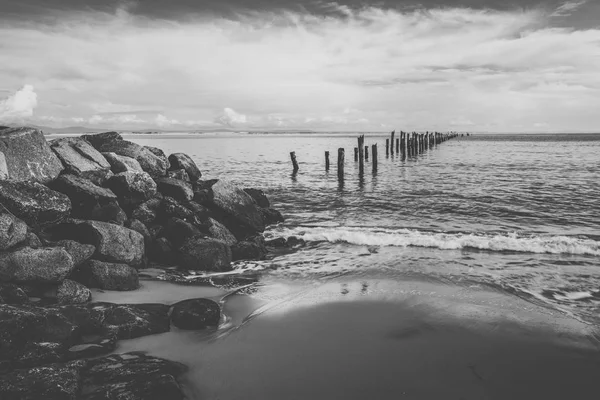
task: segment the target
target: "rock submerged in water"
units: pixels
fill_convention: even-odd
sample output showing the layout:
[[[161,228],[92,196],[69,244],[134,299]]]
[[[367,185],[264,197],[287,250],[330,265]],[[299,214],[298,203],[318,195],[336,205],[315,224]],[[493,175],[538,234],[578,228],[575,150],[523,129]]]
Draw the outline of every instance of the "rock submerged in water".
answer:
[[[179,257],[178,257],[181,267],[191,270],[216,271],[227,271],[231,270],[231,263],[232,259],[231,248],[222,241],[196,236],[186,239],[178,250]]]
[[[201,298],[197,299],[188,299],[174,304],[171,315],[172,324],[181,329],[194,330],[203,329],[209,327],[217,327],[219,323],[221,312],[218,303],[208,299]]]

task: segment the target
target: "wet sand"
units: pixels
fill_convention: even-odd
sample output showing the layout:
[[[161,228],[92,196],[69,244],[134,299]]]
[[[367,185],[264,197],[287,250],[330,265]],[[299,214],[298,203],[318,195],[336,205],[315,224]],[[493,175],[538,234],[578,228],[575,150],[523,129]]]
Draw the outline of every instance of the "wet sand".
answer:
[[[139,350],[185,363],[190,367],[185,383],[189,399],[542,399],[595,398],[600,391],[600,347],[593,337],[594,328],[554,311],[531,304],[521,299],[482,287],[459,287],[433,282],[350,279],[328,283],[268,281],[252,296],[234,295],[223,304],[229,321],[217,331],[188,332],[175,329],[168,333],[121,342],[117,351]],[[214,289],[186,287],[156,282],[143,282],[154,295],[154,301],[173,301],[193,297],[221,297]],[[148,302],[148,290],[128,293],[130,303],[137,296]],[[115,301],[116,295],[95,293],[95,299]]]

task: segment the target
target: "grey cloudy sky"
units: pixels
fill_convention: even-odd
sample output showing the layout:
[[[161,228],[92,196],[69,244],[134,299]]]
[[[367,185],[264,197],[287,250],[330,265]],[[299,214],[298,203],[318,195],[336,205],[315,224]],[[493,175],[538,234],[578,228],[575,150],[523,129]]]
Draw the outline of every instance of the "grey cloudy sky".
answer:
[[[4,0],[0,5],[0,122],[64,126],[80,125],[126,129],[210,129],[224,126],[240,129],[388,130],[393,129],[428,129],[488,131],[595,131],[600,125],[600,0],[517,0],[323,1],[237,0],[201,1]]]

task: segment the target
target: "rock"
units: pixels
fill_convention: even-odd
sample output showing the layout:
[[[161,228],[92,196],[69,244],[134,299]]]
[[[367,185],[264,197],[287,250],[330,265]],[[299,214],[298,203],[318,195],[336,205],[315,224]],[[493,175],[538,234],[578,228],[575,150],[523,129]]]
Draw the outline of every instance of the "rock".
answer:
[[[173,170],[184,169],[189,177],[190,181],[196,181],[201,178],[202,175],[201,172],[194,161],[186,154],[182,153],[175,153],[170,155],[168,159],[170,163],[170,169]]]
[[[0,283],[0,304],[26,304],[29,302],[29,298],[25,291],[18,286],[14,284],[8,283]]]
[[[231,246],[235,245],[237,243],[237,239],[235,237],[224,225],[212,218],[209,218],[210,225],[209,232],[209,236],[215,239],[221,240],[228,245]]]
[[[116,205],[118,200],[116,195],[109,189],[97,186],[89,180],[78,176],[67,174],[63,174],[49,185],[52,189],[68,196],[71,202],[72,208],[71,216],[75,218],[90,219],[93,215],[97,216],[102,213],[98,209],[111,204]]]
[[[179,201],[186,202],[192,200],[194,196],[194,193],[191,185],[187,182],[179,180],[172,178],[165,178],[156,178],[157,190],[165,196],[171,197]]]
[[[145,249],[146,253],[152,244],[152,238],[150,233],[148,229],[141,221],[134,219],[133,219],[129,221],[127,227],[139,233],[144,237]]]
[[[0,211],[0,251],[3,251],[15,246],[20,243],[26,240],[27,236],[27,226],[23,221],[9,213]]]
[[[180,169],[176,170],[171,170],[167,171],[167,177],[183,181],[189,182],[191,180],[190,179],[187,173],[184,169]]]
[[[166,166],[167,171],[171,167],[170,162],[163,150],[159,148],[150,146],[144,146],[144,148],[148,150],[163,161]]]
[[[62,240],[55,243],[56,246],[64,248],[70,255],[73,261],[74,267],[78,266],[92,257],[96,250],[94,245],[78,243],[78,242],[71,240]]]
[[[109,223],[96,221],[86,221],[78,225],[78,231],[82,242],[94,245],[96,247],[95,258],[101,261],[121,263],[137,266],[141,264],[145,253],[144,238],[141,234],[133,230],[117,225]]]
[[[127,215],[124,210],[120,207],[118,203],[109,203],[109,204],[95,208],[90,215],[88,219],[104,222],[108,222],[119,225],[123,225],[127,220]]]
[[[15,216],[21,219],[30,227],[38,227],[44,225],[58,222],[67,217],[71,210],[71,203],[68,197],[61,193],[54,191],[39,183],[34,182],[0,181],[0,203],[11,213]]]
[[[161,206],[159,210],[159,216],[162,220],[166,220],[169,218],[178,218],[184,220],[193,220],[194,213],[186,207],[182,205],[176,200],[170,197],[166,197],[161,201]]]
[[[87,141],[78,137],[63,138],[55,139],[50,142],[50,147],[56,154],[61,161],[68,173],[87,179],[97,184],[102,184],[111,174],[111,166],[107,160]]]
[[[156,194],[157,188],[156,184],[149,174],[142,172],[122,172],[115,175],[108,180],[106,184],[119,198],[124,206],[136,206],[152,198]]]
[[[263,191],[258,189],[252,188],[246,188],[244,189],[243,189],[247,194],[251,196],[258,206],[262,208],[268,208],[270,207],[270,203],[267,197]]]
[[[184,268],[191,270],[216,271],[227,271],[231,270],[231,262],[232,256],[230,247],[218,240],[204,238],[196,236],[186,239],[178,250],[178,254],[179,264]]]
[[[282,222],[284,222],[284,218],[280,212],[272,208],[261,208],[260,211],[266,226],[276,224]]]
[[[19,283],[37,284],[54,283],[61,282],[74,268],[73,260],[67,251],[62,248],[44,248],[34,249],[25,247],[10,253],[0,254],[0,281],[7,281]]]
[[[212,186],[213,197],[212,204],[224,214],[224,219],[220,219],[232,232],[238,239],[242,239],[249,234],[263,232],[265,227],[261,211],[252,198],[245,192],[241,189],[223,180],[220,180]]]
[[[151,254],[152,259],[157,262],[168,265],[172,265],[176,264],[177,260],[176,256],[173,250],[171,243],[165,237],[160,237],[155,240],[152,247]]]
[[[153,177],[160,177],[166,175],[167,165],[166,159],[156,155],[147,148],[126,140],[122,140],[121,136],[115,132],[108,132],[102,134],[82,136],[87,140],[100,152],[113,152],[119,155],[133,158],[138,161],[142,169]]]
[[[287,242],[285,238],[281,237],[277,238],[266,241],[266,246],[278,248],[282,248],[287,247]]]
[[[214,196],[212,190],[212,186],[218,182],[218,179],[214,179],[210,180],[199,180],[193,183],[194,197],[194,201],[204,205],[210,205],[212,201]]]
[[[243,241],[239,242],[231,247],[232,253],[232,257],[233,261],[242,260],[263,260],[266,258],[267,252],[264,239],[260,236],[256,237],[251,240]]]
[[[75,304],[86,303],[91,300],[91,291],[85,286],[77,282],[67,279],[66,279],[58,286],[57,290],[56,299],[59,304]]]
[[[163,236],[168,239],[175,249],[179,248],[187,239],[196,236],[201,236],[202,234],[199,229],[190,223],[177,218],[172,218],[167,221],[164,231],[162,233]]]
[[[202,329],[209,327],[217,327],[220,320],[220,308],[219,304],[211,300],[202,298],[181,301],[173,305],[171,316],[171,320],[174,325],[181,329],[193,330]]]
[[[126,264],[120,264],[103,262],[95,260],[89,260],[76,269],[71,276],[74,280],[90,287],[108,290],[125,291],[134,290],[139,287],[139,282],[138,273],[136,269]]]
[[[139,220],[145,224],[148,225],[154,222],[157,217],[157,214],[162,203],[162,200],[158,198],[153,198],[136,207],[132,213],[132,218]]]
[[[31,180],[43,183],[48,183],[57,177],[63,169],[62,163],[50,148],[43,134],[40,130],[28,127],[21,127],[19,128],[11,128],[0,130],[0,159],[1,163],[0,170],[4,171],[0,175],[4,175],[4,179],[9,179],[17,181],[27,181]]]
[[[112,152],[102,153],[102,154],[108,162],[110,164],[112,172],[116,174],[123,172],[144,172],[141,166],[137,160],[133,158],[125,156],[122,156]]]
[[[34,249],[37,249],[44,246],[42,242],[38,236],[32,232],[28,232],[26,236],[26,237],[25,241],[20,244],[26,247],[30,247]]]

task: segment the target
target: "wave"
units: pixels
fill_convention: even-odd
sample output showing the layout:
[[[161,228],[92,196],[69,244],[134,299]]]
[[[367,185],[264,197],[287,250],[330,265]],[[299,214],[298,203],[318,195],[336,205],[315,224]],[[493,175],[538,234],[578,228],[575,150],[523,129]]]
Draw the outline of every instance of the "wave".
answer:
[[[514,233],[489,234],[471,233],[449,233],[431,232],[408,229],[400,229],[396,230],[377,228],[341,227],[294,227],[281,230],[268,232],[267,236],[278,237],[286,237],[295,236],[303,239],[308,242],[321,242],[344,243],[369,246],[426,247],[451,250],[464,249],[477,249],[493,251],[509,251],[531,253],[569,254],[600,256],[600,242],[585,238],[566,236],[546,236],[526,235]]]

